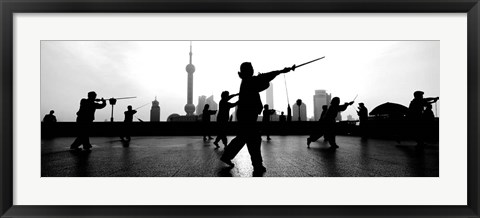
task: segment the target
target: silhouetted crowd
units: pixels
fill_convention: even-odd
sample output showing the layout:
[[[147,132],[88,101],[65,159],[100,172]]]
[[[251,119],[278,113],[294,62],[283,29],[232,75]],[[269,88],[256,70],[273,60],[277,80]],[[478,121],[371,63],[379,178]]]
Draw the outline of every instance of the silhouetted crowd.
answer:
[[[294,70],[295,66],[254,76],[254,69],[251,63],[243,62],[237,75],[242,79],[238,93],[230,95],[228,91],[222,91],[220,100],[217,121],[221,126],[216,138],[213,143],[218,149],[220,140],[225,147],[223,154],[219,159],[231,167],[235,167],[232,161],[242,148],[246,145],[250,154],[254,172],[261,173],[266,172],[261,153],[261,133],[267,136],[267,142],[271,140],[269,131],[257,124],[258,115],[263,112],[262,122],[264,127],[270,122],[270,118],[276,110],[270,109],[268,104],[263,105],[259,93],[267,89],[271,81],[277,76]],[[438,101],[440,97],[430,98],[423,98],[423,91],[415,91],[413,99],[410,103],[406,117],[409,124],[408,134],[415,139],[419,147],[424,146],[424,130],[435,118],[432,108],[432,104]],[[337,127],[336,116],[355,103],[353,101],[342,104],[339,97],[333,97],[329,106],[323,105],[321,114],[313,134],[307,138],[307,147],[320,138],[324,136],[324,141],[329,143],[332,151],[340,147],[336,142]],[[84,150],[90,150],[92,146],[89,140],[91,125],[95,118],[95,110],[104,108],[107,104],[104,99],[96,99],[97,94],[93,91],[88,93],[87,99],[81,99],[76,121],[77,125],[77,137],[69,148],[77,151],[82,144]],[[230,109],[237,107],[236,116],[237,120],[244,128],[240,129],[232,140],[228,143],[224,126],[231,120]],[[360,123],[359,127],[362,138],[368,137],[368,132],[366,127],[368,123],[368,110],[363,103],[359,103],[357,110]],[[202,122],[206,123],[210,122],[210,116],[217,113],[216,109],[211,111],[207,103],[203,109]],[[125,112],[125,123],[133,123],[133,116],[137,111],[128,106]],[[278,122],[285,123],[292,120],[289,104],[286,117],[282,111]],[[43,119],[43,123],[53,123],[57,121],[53,109]],[[132,139],[127,128],[121,135],[122,141],[128,142]],[[205,134],[202,140],[207,141],[213,139],[211,135]],[[233,103],[228,101],[237,96],[239,100]],[[301,101],[296,103],[300,108]]]

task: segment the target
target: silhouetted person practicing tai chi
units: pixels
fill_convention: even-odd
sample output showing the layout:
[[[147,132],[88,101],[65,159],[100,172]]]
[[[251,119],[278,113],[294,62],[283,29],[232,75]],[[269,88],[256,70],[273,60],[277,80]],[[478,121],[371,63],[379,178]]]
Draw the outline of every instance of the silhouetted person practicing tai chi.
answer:
[[[54,114],[54,110],[52,110],[48,113],[50,114],[45,115],[43,119],[43,122],[46,123],[53,123],[57,122],[57,120]]]
[[[122,141],[123,140],[130,141],[131,139],[129,132],[130,125],[133,121],[133,117],[137,112],[136,110],[132,110],[132,106],[130,104],[127,108],[127,111],[124,112],[125,117],[124,122],[126,124],[125,127],[125,131],[123,135],[123,136],[120,137]]]
[[[221,93],[221,99],[219,103],[219,109],[217,117],[217,122],[219,125],[219,132],[214,143],[214,144],[217,148],[221,146],[218,145],[218,143],[221,139],[225,147],[228,143],[227,138],[225,132],[226,124],[228,123],[229,119],[229,114],[230,108],[232,108],[236,106],[238,102],[232,103],[229,102],[230,99],[236,96],[238,96],[238,94],[229,95],[229,91],[225,91]]]
[[[268,126],[267,126],[270,121],[270,116],[274,114],[275,112],[275,110],[273,109],[269,109],[269,105],[265,103],[263,113],[262,122],[264,125],[263,129],[267,137],[267,141],[270,141],[271,139],[269,135]]]
[[[253,66],[248,62],[243,62],[240,67],[240,71],[238,74],[242,81],[240,86],[239,97],[236,115],[239,124],[243,124],[237,135],[229,144],[226,148],[220,160],[232,167],[235,165],[231,161],[246,144],[249,152],[254,170],[257,173],[262,173],[266,171],[266,168],[264,167],[261,153],[261,137],[260,132],[256,124],[257,119],[262,110],[262,104],[259,92],[266,90],[269,86],[269,82],[275,78],[279,74],[289,72],[293,68],[285,68],[281,70],[253,76],[254,72]]]
[[[359,115],[360,126],[359,124],[361,135],[362,137],[366,137],[367,131],[368,114],[368,110],[364,105],[364,103],[359,103],[359,105],[357,113],[358,117]]]
[[[331,101],[331,103],[325,115],[324,124],[325,122],[325,138],[329,143],[332,149],[340,148],[339,147],[336,143],[336,129],[335,131],[336,122],[335,118],[336,118],[339,112],[346,110],[348,106],[353,104],[355,102],[353,101],[349,102],[339,106],[340,100],[338,97],[334,97]]]
[[[283,111],[282,111],[280,116],[279,117],[279,122],[283,122],[282,123],[286,122],[286,116],[285,116]]]
[[[89,133],[91,125],[95,118],[94,116],[96,109],[103,109],[106,105],[106,100],[102,99],[96,99],[97,94],[92,91],[88,93],[88,99],[81,99],[80,104],[80,108],[78,112],[77,111],[77,116],[76,120],[78,128],[77,133],[78,137],[75,140],[69,148],[76,151],[81,144],[85,150],[89,150],[92,146],[89,140]],[[95,102],[97,101],[101,101],[101,104]]]
[[[417,146],[424,146],[424,131],[425,123],[423,120],[423,115],[425,107],[439,100],[439,97],[431,98],[423,98],[424,91],[414,91],[414,99],[410,103],[407,116],[410,123],[411,124],[409,129],[411,132],[411,134],[417,142]]]
[[[311,142],[315,142],[316,141],[323,136],[324,136],[325,131],[325,127],[324,120],[328,107],[327,105],[323,105],[322,108],[322,112],[318,123],[319,129],[320,130],[316,133],[311,135],[307,138],[307,147],[310,147]]]
[[[209,104],[206,104],[204,107],[202,114],[202,122],[207,125],[210,121],[210,116],[216,114],[217,110],[209,110]],[[203,140],[206,141],[207,141],[207,134],[208,136],[208,140],[214,139],[213,138],[208,131],[208,129],[203,129],[208,132],[203,136]],[[207,128],[206,126],[205,128]]]

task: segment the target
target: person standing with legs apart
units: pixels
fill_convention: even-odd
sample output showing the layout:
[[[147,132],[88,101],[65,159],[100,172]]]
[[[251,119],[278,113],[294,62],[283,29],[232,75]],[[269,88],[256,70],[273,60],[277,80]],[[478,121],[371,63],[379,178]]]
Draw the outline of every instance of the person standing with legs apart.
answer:
[[[237,102],[233,103],[227,102],[234,97],[239,95],[237,94],[231,95],[230,96],[228,91],[225,91],[221,93],[221,99],[219,103],[219,109],[217,117],[217,123],[219,123],[219,132],[214,143],[214,144],[217,148],[221,147],[217,144],[221,139],[225,147],[226,145],[227,147],[227,139],[224,128],[228,122],[229,118],[229,114],[230,108],[237,106]]]
[[[269,82],[282,73],[286,73],[294,69],[294,67],[281,70],[253,76],[254,70],[252,64],[249,62],[243,62],[240,67],[240,71],[238,74],[242,81],[240,87],[237,114],[237,119],[239,124],[243,125],[236,136],[229,144],[226,148],[220,160],[232,167],[235,165],[231,161],[246,144],[250,155],[254,171],[258,173],[267,171],[265,167],[264,168],[261,152],[261,137],[260,132],[256,124],[258,116],[262,111],[262,104],[259,92],[266,90],[269,86]]]
[[[324,136],[325,130],[324,120],[328,107],[327,105],[323,105],[322,108],[322,112],[320,118],[318,122],[318,131],[308,137],[307,140],[307,147],[309,148],[311,143],[316,141],[323,136]]]
[[[329,143],[332,149],[340,148],[339,147],[336,143],[336,134],[335,130],[336,122],[335,118],[336,118],[339,112],[344,111],[346,110],[348,106],[353,104],[355,102],[353,101],[349,102],[339,106],[340,100],[338,97],[334,97],[331,102],[330,106],[327,111],[325,117],[324,124],[325,122],[325,137]]]
[[[106,100],[102,99],[96,99],[97,94],[92,91],[88,93],[88,99],[81,99],[80,104],[80,108],[77,113],[77,120],[76,118],[77,126],[77,133],[78,137],[75,140],[70,147],[71,150],[78,150],[81,144],[85,150],[89,150],[92,146],[89,140],[89,132],[91,128],[91,124],[92,124],[95,118],[94,116],[96,109],[103,109],[106,105]],[[97,101],[101,101],[101,104],[97,103]]]

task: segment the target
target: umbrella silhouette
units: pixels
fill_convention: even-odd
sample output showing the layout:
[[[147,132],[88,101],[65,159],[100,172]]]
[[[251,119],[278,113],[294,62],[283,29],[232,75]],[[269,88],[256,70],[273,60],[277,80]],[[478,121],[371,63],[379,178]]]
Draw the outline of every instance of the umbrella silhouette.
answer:
[[[373,109],[369,114],[372,115],[380,115],[399,116],[403,116],[407,114],[408,112],[408,108],[400,104],[388,102],[383,104],[382,104]]]

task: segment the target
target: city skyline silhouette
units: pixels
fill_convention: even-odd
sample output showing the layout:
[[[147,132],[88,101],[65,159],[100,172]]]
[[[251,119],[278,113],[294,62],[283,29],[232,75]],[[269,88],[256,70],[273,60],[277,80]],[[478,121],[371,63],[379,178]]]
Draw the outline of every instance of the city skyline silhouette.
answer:
[[[234,41],[193,41],[193,64],[196,68],[193,85],[193,104],[197,106],[196,98],[202,95],[209,96],[213,95],[216,102],[220,102],[220,93],[225,90],[234,93],[238,92],[239,83],[237,74],[240,62],[251,61],[257,73],[283,67],[279,63],[289,66],[302,63],[321,56],[327,56],[324,60],[309,65],[288,74],[286,78],[291,106],[295,104],[294,100],[301,99],[307,106],[307,119],[313,117],[313,96],[316,90],[324,89],[333,96],[340,96],[343,101],[350,101],[358,94],[357,102],[364,102],[367,107],[373,108],[386,102],[394,102],[408,106],[413,90],[424,90],[426,96],[439,96],[439,41]],[[114,113],[115,121],[123,121],[123,108],[129,105],[136,107],[151,102],[157,97],[161,112],[160,120],[165,121],[168,116],[175,113],[185,115],[184,107],[187,102],[187,73],[184,68],[189,62],[189,41],[42,41],[41,94],[41,118],[51,110],[55,110],[58,121],[74,121],[79,99],[88,91],[95,90],[100,97],[139,96],[135,99],[118,101]],[[283,78],[278,78],[272,82],[274,89],[273,93],[275,105],[274,110],[287,112],[287,100]],[[110,121],[110,110],[97,111],[95,122]],[[139,110],[136,116],[142,120],[149,121],[150,105]],[[349,115],[357,117],[354,108],[349,108],[344,113],[344,119]],[[262,102],[266,102],[265,92],[261,92]],[[288,51],[281,55],[277,54],[279,49]],[[221,85],[214,84],[217,79],[223,81]]]

